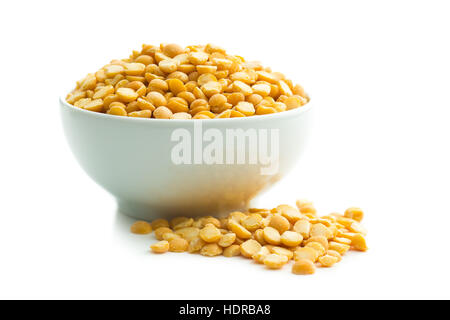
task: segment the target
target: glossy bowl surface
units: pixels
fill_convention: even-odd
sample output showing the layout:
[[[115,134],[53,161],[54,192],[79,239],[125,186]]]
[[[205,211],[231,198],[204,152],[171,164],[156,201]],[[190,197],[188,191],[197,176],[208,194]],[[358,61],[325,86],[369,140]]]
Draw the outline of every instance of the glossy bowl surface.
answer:
[[[158,217],[169,217],[175,215],[215,215],[236,210],[245,209],[253,198],[287,174],[297,163],[307,140],[311,111],[311,102],[300,108],[275,114],[242,118],[193,120],[145,119],[113,116],[84,110],[68,104],[64,98],[60,98],[60,108],[64,131],[71,150],[81,166],[92,179],[116,198],[121,212],[136,218],[149,220]],[[191,146],[191,164],[177,164],[173,159],[174,148],[181,140],[174,141],[173,137],[190,136]],[[236,156],[239,152],[236,139],[233,147],[227,143],[227,132],[250,134],[256,132],[257,140],[248,139],[245,151],[245,163],[238,163]],[[268,170],[269,166],[259,155],[256,162],[248,163],[251,156],[262,151],[262,147],[271,148],[274,142],[278,145],[278,162],[271,167],[279,170]],[[212,154],[205,148],[219,136],[224,137],[222,145],[215,150],[223,154],[223,163],[207,164],[212,159],[201,155]],[[226,156],[234,152],[234,162],[226,163]],[[272,140],[277,131],[278,139]],[[198,156],[195,164],[194,154]],[[273,155],[277,152],[268,151]],[[264,167],[267,171],[262,174]]]

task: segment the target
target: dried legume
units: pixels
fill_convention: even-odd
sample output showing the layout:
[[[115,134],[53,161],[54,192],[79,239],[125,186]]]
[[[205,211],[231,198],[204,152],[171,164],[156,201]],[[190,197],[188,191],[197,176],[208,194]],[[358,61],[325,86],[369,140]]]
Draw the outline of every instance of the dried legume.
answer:
[[[148,234],[152,232],[152,228],[150,224],[148,222],[142,221],[137,221],[130,227],[130,231],[133,233],[138,234]]]

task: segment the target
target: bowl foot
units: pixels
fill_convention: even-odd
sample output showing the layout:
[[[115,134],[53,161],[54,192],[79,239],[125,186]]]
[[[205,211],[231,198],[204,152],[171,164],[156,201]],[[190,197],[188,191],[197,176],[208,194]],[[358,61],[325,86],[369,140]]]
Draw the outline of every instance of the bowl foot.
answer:
[[[141,204],[133,202],[118,200],[117,202],[118,208],[118,212],[128,216],[136,219],[150,221],[158,218],[167,217],[167,213],[164,211],[160,211],[145,204]]]
[[[127,216],[141,220],[150,221],[155,219],[162,218],[170,220],[172,218],[181,216],[192,217],[196,217],[210,215],[220,217],[226,216],[233,211],[246,211],[248,208],[248,204],[238,205],[225,208],[215,206],[194,208],[184,207],[159,208],[146,204],[123,200],[117,200],[118,207],[117,211]]]

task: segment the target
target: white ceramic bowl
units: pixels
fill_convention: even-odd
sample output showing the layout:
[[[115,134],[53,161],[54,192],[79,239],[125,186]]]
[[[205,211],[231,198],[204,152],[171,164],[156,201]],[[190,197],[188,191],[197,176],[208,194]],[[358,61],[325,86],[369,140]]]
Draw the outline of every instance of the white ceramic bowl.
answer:
[[[263,190],[268,188],[283,177],[296,165],[304,147],[310,121],[311,103],[297,109],[275,114],[242,118],[194,120],[180,120],[148,119],[121,117],[87,111],[68,104],[64,98],[60,98],[60,106],[64,131],[72,151],[81,166],[93,180],[109,192],[117,199],[119,211],[136,218],[149,220],[156,217],[176,215],[213,215],[246,208],[251,200]],[[261,169],[268,166],[260,164],[174,164],[171,157],[172,148],[179,142],[170,141],[173,131],[178,128],[184,128],[194,136],[194,126],[195,122],[201,122],[203,132],[216,127],[225,137],[227,129],[279,129],[279,170],[273,175],[261,175]],[[223,149],[224,154],[230,151],[224,142]]]

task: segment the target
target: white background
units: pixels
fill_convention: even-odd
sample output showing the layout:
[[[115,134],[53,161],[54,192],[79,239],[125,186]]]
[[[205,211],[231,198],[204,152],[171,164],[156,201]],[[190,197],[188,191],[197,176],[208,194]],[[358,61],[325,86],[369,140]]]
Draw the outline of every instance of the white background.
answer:
[[[0,3],[1,57],[0,82],[1,111],[0,206],[0,298],[20,298],[267,299],[353,298],[449,298],[450,162],[449,146],[450,90],[450,5],[445,1],[149,1],[79,1],[4,1]],[[315,120],[307,151],[295,171],[264,196],[262,205],[272,206],[301,197],[313,199],[320,212],[342,211],[349,206],[361,206],[366,212],[370,251],[350,254],[335,268],[319,270],[313,277],[292,276],[288,267],[281,271],[269,271],[244,259],[207,258],[186,254],[151,255],[148,251],[152,238],[128,234],[131,220],[117,213],[114,200],[92,181],[76,163],[65,141],[59,119],[58,96],[67,92],[77,80],[115,58],[125,57],[143,43],[175,42],[185,45],[213,42],[251,60],[259,60],[302,84],[311,95],[315,106]]]

